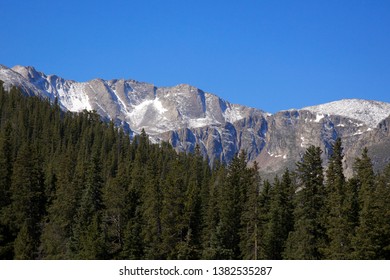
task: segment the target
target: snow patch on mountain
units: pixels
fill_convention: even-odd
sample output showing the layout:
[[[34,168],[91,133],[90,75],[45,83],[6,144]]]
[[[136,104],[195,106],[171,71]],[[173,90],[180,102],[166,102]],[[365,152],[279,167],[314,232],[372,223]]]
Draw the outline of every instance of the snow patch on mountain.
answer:
[[[368,126],[373,128],[377,126],[383,119],[387,118],[390,114],[390,103],[381,102],[358,99],[342,99],[344,100],[337,101],[315,106],[305,107],[300,110],[308,110],[318,114],[337,115],[344,116],[350,118],[355,119],[362,122]],[[320,117],[320,115],[317,115],[317,121]],[[358,122],[357,126],[362,126]]]
[[[233,123],[244,118],[244,117],[242,114],[242,110],[241,106],[237,105],[231,105],[233,106],[228,107],[224,113],[224,116],[226,120],[232,123]]]
[[[315,122],[319,123],[324,117],[324,114],[317,114]]]
[[[70,86],[70,87],[68,91],[63,90],[61,86],[57,92],[59,98],[61,102],[69,111],[78,112],[82,111],[83,110],[92,110],[91,104],[90,104],[88,96],[84,90],[84,84],[80,83],[75,83]]]
[[[55,75],[46,75],[42,72],[38,72],[34,67],[28,66],[26,67],[18,65],[11,68],[11,69],[3,66],[0,70],[0,77],[7,77],[8,83],[15,85],[24,89],[28,89],[35,93],[37,92],[42,96],[52,101],[57,98],[63,107],[70,111],[77,112],[84,110],[92,110],[88,96],[85,91],[86,83],[77,83],[73,81],[65,80]]]

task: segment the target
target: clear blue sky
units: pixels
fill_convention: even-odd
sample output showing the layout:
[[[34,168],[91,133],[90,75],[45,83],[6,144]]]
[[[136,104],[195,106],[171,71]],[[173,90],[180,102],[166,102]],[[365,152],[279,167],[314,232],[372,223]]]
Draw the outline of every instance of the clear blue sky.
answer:
[[[170,86],[182,83],[187,83],[216,94],[232,102],[259,108],[272,113],[280,110],[307,106],[345,98],[363,98],[390,102],[390,0],[308,0],[304,1],[252,0],[223,1],[205,0],[137,0],[85,1],[81,0],[51,1],[44,0],[30,1],[0,0],[0,63],[10,67],[17,65],[31,65],[48,74],[56,74],[67,79],[84,81],[99,77],[104,79],[129,78],[152,83],[158,86]]]

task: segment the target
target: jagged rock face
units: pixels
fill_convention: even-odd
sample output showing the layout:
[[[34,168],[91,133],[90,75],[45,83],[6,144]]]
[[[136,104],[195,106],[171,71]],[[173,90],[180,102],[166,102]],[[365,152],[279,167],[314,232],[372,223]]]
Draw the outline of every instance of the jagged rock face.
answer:
[[[259,162],[264,168],[265,173],[270,173],[272,174],[280,172],[281,168],[286,168],[294,169],[296,163],[303,155],[307,148],[311,145],[319,146],[323,151],[323,161],[326,164],[332,152],[332,145],[339,136],[343,141],[345,157],[344,168],[345,166],[347,176],[352,175],[352,167],[354,158],[360,155],[365,143],[364,138],[374,130],[360,121],[337,115],[330,115],[320,114],[306,110],[292,110],[280,112],[268,118],[268,130],[265,147],[257,158]]]
[[[227,122],[223,124],[205,126],[197,128],[186,128],[168,132],[158,135],[162,139],[169,142],[179,151],[188,151],[192,152],[195,148],[196,144],[200,147],[202,152],[207,155],[211,162],[218,160],[224,162],[229,162],[237,152],[243,149],[247,152],[250,160],[255,158],[261,151],[265,145],[265,136],[267,129],[267,121],[263,115],[252,114],[244,118],[233,123]]]
[[[143,128],[150,135],[152,140],[157,142],[162,140],[170,142],[177,151],[192,152],[197,144],[205,156],[207,155],[211,162],[218,160],[228,163],[239,150],[246,150],[250,161],[258,161],[263,172],[267,174],[275,174],[287,167],[293,169],[309,145],[320,146],[324,152],[323,159],[326,163],[331,152],[331,146],[338,137],[342,138],[344,147],[346,175],[351,176],[354,157],[360,155],[363,148],[368,147],[376,167],[380,168],[390,161],[390,103],[353,99],[338,101],[297,110],[282,111],[272,115],[260,110],[230,103],[214,95],[188,85],[180,85],[173,87],[157,87],[151,84],[130,80],[107,80],[97,79],[83,83],[63,79],[55,75],[46,75],[30,67],[16,66],[11,69],[0,65],[0,80],[4,80],[6,89],[12,85],[18,86],[28,95],[38,95],[53,101],[57,98],[62,108],[71,111],[94,110],[107,120],[113,120],[116,124],[124,126],[129,133],[139,133]]]

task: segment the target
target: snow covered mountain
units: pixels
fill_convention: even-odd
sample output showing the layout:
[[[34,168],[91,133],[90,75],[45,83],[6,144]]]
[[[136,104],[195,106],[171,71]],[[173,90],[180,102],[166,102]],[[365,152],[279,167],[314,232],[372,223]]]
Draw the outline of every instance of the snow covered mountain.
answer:
[[[138,82],[133,80],[114,80],[106,81],[98,78],[88,82],[77,82],[63,79],[55,75],[47,75],[37,71],[32,67],[16,66],[10,69],[4,66],[0,66],[0,78],[5,81],[5,86],[16,85],[29,93],[37,92],[42,96],[53,100],[57,98],[62,106],[69,111],[95,110],[104,117],[114,120],[118,119],[128,123],[134,131],[139,132],[143,127],[150,135],[154,135],[171,130],[176,130],[183,127],[194,128],[212,125],[219,125],[226,122],[234,122],[244,118],[255,111],[260,114],[265,114],[258,110],[239,105],[232,104],[214,95],[188,85],[180,85],[173,87],[162,87],[158,88],[151,84]]]
[[[130,80],[108,80],[96,79],[86,82],[78,82],[61,78],[55,75],[47,75],[31,67],[17,66],[10,68],[0,65],[0,80],[4,80],[4,87],[19,86],[27,95],[38,95],[53,101],[57,98],[63,109],[76,112],[83,110],[94,110],[107,120],[112,120],[118,125],[124,126],[130,134],[138,133],[143,129],[156,141],[164,140],[169,142],[179,151],[193,151],[197,144],[212,162],[217,159],[227,162],[241,149],[247,150],[249,159],[259,161],[263,172],[273,174],[287,167],[294,168],[295,163],[302,155],[307,147],[312,144],[321,147],[324,152],[323,156],[325,163],[331,152],[331,146],[337,137],[342,137],[346,159],[345,164],[347,175],[352,173],[352,159],[360,154],[364,145],[370,148],[374,162],[378,168],[390,161],[390,136],[388,128],[390,127],[390,103],[353,99],[348,99],[296,110],[282,111],[272,115],[260,110],[230,103],[213,94],[205,92],[192,86],[183,84],[172,87],[157,87],[151,84]]]
[[[381,102],[375,101],[371,101],[359,99],[342,99],[344,100],[336,101],[320,105],[307,107],[306,107],[301,110],[307,110],[318,113],[320,118],[323,114],[334,115],[338,115],[343,116],[360,121],[363,124],[365,124],[371,128],[375,128],[382,120],[389,116],[390,108],[390,103]]]

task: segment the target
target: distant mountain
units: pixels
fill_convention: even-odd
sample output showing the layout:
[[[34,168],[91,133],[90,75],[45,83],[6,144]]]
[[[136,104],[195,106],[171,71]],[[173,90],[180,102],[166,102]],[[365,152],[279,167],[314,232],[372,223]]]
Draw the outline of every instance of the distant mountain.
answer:
[[[390,160],[390,103],[353,99],[348,99],[296,110],[282,111],[272,115],[261,110],[230,103],[213,94],[208,93],[189,85],[179,85],[172,87],[157,87],[151,84],[130,80],[108,80],[96,79],[86,82],[78,82],[64,79],[55,75],[47,75],[31,67],[17,66],[10,68],[0,65],[0,80],[5,81],[5,87],[17,86],[28,95],[38,95],[53,101],[57,98],[63,109],[71,111],[94,110],[107,120],[112,120],[118,125],[124,126],[130,134],[138,133],[144,128],[154,141],[168,141],[179,151],[193,151],[197,143],[212,162],[218,159],[227,163],[239,150],[246,150],[250,161],[258,160],[264,173],[274,174],[287,167],[293,168],[308,146],[312,144],[323,148],[323,158],[326,164],[328,156],[332,153],[331,146],[337,137],[341,137],[344,145],[346,173],[351,176],[353,159],[360,155],[362,148],[368,146],[376,168],[380,168]]]
[[[364,124],[371,128],[375,128],[381,121],[389,116],[390,112],[390,103],[386,103],[382,102],[357,99],[344,99],[344,100],[332,102],[325,104],[303,108],[302,110],[306,110],[311,111],[317,113],[319,118],[325,115],[337,115],[344,116],[349,118],[358,120],[362,124]]]

